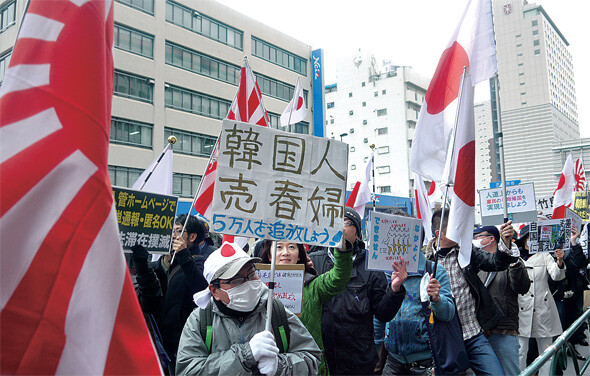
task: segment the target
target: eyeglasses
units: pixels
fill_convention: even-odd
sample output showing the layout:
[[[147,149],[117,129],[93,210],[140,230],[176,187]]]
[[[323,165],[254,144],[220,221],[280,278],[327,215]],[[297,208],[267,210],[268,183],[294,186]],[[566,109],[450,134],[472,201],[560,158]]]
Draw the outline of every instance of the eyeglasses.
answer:
[[[174,229],[173,232],[174,235],[180,235],[182,232],[182,228],[178,229]]]
[[[345,220],[344,222],[344,226],[349,227],[349,226],[353,226],[354,225],[352,221],[348,220]]]
[[[480,238],[491,237],[494,235],[488,234],[477,234],[473,236],[475,237],[473,238]]]
[[[247,276],[243,277],[235,277],[225,281],[220,281],[216,284],[218,285],[223,284],[228,284],[234,287],[238,286],[242,284],[247,281],[254,280],[255,280],[257,275],[256,273],[257,269],[253,267],[253,269]]]

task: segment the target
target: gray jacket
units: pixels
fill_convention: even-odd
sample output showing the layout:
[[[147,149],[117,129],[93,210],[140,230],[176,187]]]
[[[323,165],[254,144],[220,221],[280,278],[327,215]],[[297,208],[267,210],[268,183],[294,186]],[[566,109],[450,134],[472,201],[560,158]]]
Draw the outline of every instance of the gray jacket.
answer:
[[[184,327],[181,337],[177,356],[176,375],[248,375],[259,374],[257,363],[253,357],[249,341],[255,334],[265,329],[266,313],[266,303],[269,290],[265,290],[257,307],[251,315],[241,320],[223,313],[213,304],[213,330],[211,354],[209,354],[200,333],[200,321],[199,309],[195,309],[189,317]],[[288,352],[284,354],[279,354],[278,366],[276,375],[308,375],[317,374],[321,352],[309,332],[294,314],[286,309],[290,330],[290,340]]]

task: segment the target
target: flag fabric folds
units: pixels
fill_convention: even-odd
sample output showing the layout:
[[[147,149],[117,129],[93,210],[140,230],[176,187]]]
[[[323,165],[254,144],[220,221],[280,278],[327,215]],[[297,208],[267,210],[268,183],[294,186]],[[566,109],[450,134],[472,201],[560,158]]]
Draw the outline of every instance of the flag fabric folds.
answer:
[[[417,215],[419,219],[421,219],[425,234],[425,239],[429,241],[433,238],[431,225],[432,217],[432,209],[425,186],[424,182],[421,176],[414,173],[414,180],[415,190],[414,190],[416,202]]]
[[[168,144],[158,158],[153,161],[150,165],[139,177],[133,185],[131,189],[141,190],[156,193],[170,195],[172,194],[173,170],[173,151],[172,146],[169,142]]]
[[[262,100],[262,95],[253,73],[246,59],[241,69],[240,84],[235,98],[230,108],[227,118],[233,120],[255,124],[263,126],[270,126],[270,121]],[[211,219],[211,208],[213,196],[217,165],[219,143],[218,139],[213,150],[200,187],[196,195],[195,206],[195,210],[207,219]]]
[[[120,244],[107,163],[114,72],[112,56],[113,26],[113,1],[66,1],[32,0],[24,17],[0,93],[0,177],[2,184],[0,203],[0,374],[162,374],[161,368],[128,273]]]
[[[345,205],[352,208],[359,213],[361,219],[364,218],[365,207],[367,202],[371,201],[371,190],[369,184],[372,172],[373,165],[373,161],[374,153],[372,152],[368,160],[365,170],[365,174],[361,181],[357,181]]]
[[[410,156],[410,169],[425,178],[436,182],[441,182],[447,154],[449,141],[456,117],[460,80],[464,66],[468,67],[473,86],[492,77],[497,70],[491,8],[491,0],[469,0],[462,17],[450,41],[444,50],[429,86],[419,116]]]
[[[586,183],[587,184],[585,171],[583,163],[582,158],[578,158],[575,163],[575,176],[576,186],[575,191],[584,191],[586,187]]]
[[[556,189],[554,192],[554,200],[553,204],[554,208],[552,216],[552,219],[560,219],[565,218],[566,212],[565,208],[571,206],[574,192],[574,187],[576,183],[576,180],[574,176],[574,165],[571,154],[567,157]]]
[[[283,112],[280,118],[281,126],[284,127],[288,127],[289,124],[295,124],[305,119],[308,111],[304,100],[303,91],[299,78],[297,78],[297,82],[295,88],[293,97]]]

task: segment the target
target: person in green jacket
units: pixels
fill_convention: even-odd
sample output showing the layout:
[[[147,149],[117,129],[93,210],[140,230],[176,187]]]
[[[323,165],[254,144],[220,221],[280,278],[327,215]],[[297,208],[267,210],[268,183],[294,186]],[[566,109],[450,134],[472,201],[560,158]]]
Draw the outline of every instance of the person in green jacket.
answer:
[[[344,291],[351,276],[353,262],[352,257],[352,244],[334,252],[334,267],[328,272],[318,276],[311,262],[303,245],[289,242],[277,242],[276,264],[306,264],[305,271],[301,321],[311,334],[322,352],[318,375],[329,375],[328,368],[324,360],[321,326],[322,306],[333,297]],[[262,262],[270,265],[271,259],[270,252],[272,241],[266,240],[261,256]]]

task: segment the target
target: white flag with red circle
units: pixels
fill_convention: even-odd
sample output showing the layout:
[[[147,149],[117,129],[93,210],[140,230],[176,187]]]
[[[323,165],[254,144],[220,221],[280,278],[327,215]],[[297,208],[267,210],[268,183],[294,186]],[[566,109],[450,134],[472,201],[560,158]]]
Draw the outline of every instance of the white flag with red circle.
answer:
[[[305,120],[308,111],[305,102],[303,94],[303,90],[298,76],[295,88],[293,97],[281,115],[280,120],[282,127],[288,127],[289,124],[295,124],[301,121]]]

